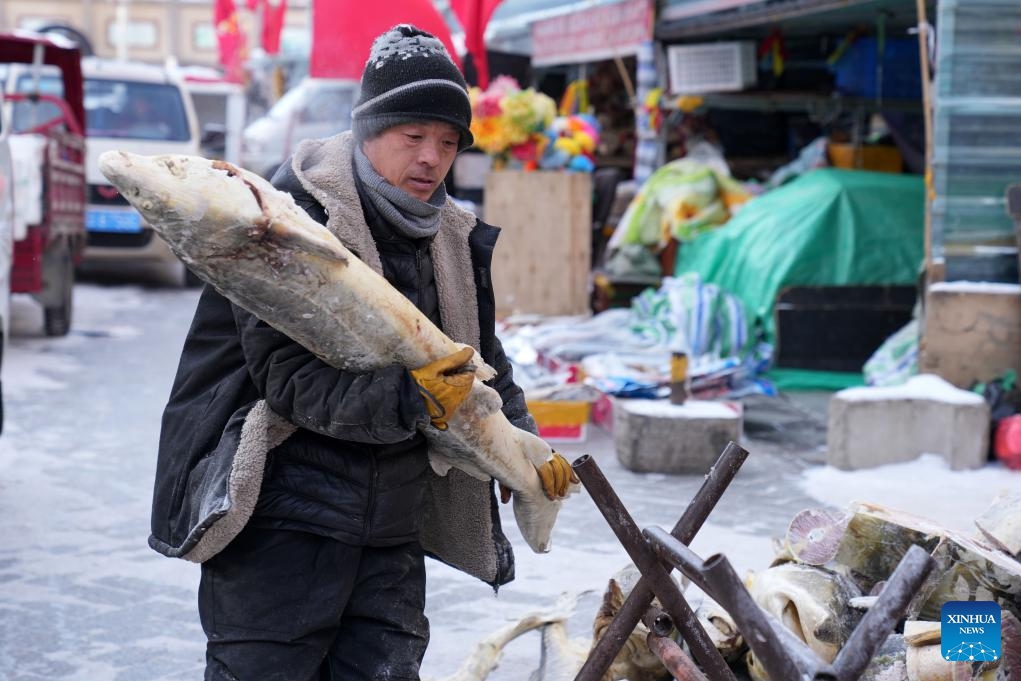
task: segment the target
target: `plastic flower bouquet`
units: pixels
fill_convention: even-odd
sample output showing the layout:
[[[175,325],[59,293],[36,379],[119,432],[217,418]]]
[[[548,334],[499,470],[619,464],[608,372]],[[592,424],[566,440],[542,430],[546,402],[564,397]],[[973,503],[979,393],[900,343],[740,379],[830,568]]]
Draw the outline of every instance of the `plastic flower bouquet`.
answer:
[[[530,88],[523,90],[513,78],[505,76],[495,78],[485,92],[475,87],[470,89],[473,116],[471,131],[475,139],[475,146],[493,157],[495,167],[521,167],[527,170],[537,169],[549,141],[546,131],[553,122],[556,115],[556,104],[551,98]]]
[[[546,132],[547,140],[546,152],[538,164],[540,168],[549,170],[564,169],[571,171],[590,172],[595,168],[595,151],[599,142],[599,125],[595,118],[587,113],[556,117]]]

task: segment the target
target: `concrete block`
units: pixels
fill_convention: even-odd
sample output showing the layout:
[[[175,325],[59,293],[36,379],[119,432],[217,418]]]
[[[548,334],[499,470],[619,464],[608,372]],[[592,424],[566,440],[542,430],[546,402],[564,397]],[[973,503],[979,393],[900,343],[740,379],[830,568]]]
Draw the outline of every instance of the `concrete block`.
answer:
[[[613,403],[614,423],[614,436],[617,456],[623,466],[633,471],[675,474],[705,474],[730,441],[738,442],[741,434],[742,418],[740,405],[730,403],[689,400],[683,405],[675,406],[664,400],[615,399]]]
[[[931,285],[927,291],[920,349],[920,372],[938,375],[960,388],[969,388],[977,381],[988,381],[1011,369],[1021,372],[1021,285],[972,282],[945,282]]]
[[[936,375],[924,374],[911,378],[904,386],[873,388],[852,388],[838,392],[831,398],[829,409],[827,463],[843,470],[856,470],[912,460],[925,453],[941,455],[953,470],[980,468],[987,462],[990,415],[989,408],[980,395],[956,388]]]

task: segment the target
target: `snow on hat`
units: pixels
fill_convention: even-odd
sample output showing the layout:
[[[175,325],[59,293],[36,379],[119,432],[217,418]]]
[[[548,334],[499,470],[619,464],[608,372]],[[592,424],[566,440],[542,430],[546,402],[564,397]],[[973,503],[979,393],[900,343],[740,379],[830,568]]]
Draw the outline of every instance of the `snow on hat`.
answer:
[[[423,120],[447,122],[455,126],[460,134],[459,151],[471,146],[474,140],[469,128],[471,121],[471,107],[465,79],[440,40],[434,36],[411,25],[401,24],[383,33],[374,40],[362,77],[359,99],[352,113],[352,126],[355,137],[360,141],[371,138],[396,125]]]

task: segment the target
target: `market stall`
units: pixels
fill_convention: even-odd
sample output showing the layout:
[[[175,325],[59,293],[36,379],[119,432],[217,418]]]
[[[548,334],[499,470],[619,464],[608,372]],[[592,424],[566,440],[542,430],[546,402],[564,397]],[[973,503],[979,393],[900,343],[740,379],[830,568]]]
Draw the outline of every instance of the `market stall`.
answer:
[[[475,145],[491,157],[491,168],[485,180],[483,216],[503,229],[501,245],[493,271],[498,313],[588,314],[594,219],[600,224],[602,216],[593,214],[593,206],[607,206],[606,195],[612,196],[618,179],[631,176],[635,145],[635,55],[652,37],[652,3],[648,0],[627,0],[542,19],[531,24],[532,61],[537,87],[531,89],[498,77],[485,91],[475,91]],[[603,181],[608,170],[613,175],[610,182]]]

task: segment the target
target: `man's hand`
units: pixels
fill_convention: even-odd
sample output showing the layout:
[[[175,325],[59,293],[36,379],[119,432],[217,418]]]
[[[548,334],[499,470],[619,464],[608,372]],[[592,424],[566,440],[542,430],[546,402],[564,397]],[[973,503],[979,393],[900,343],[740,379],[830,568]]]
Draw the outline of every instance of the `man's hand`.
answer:
[[[580,481],[573,469],[564,457],[554,451],[552,458],[537,469],[544,492],[550,500],[564,498],[568,492],[570,484],[579,484]],[[512,491],[499,482],[500,499],[502,503],[508,503],[512,496]]]
[[[465,347],[458,351],[410,372],[419,386],[419,390],[428,409],[432,425],[440,430],[447,430],[447,420],[467,397],[473,385],[475,376],[474,369],[465,365],[473,358],[474,350],[470,347]]]
[[[546,496],[551,500],[565,497],[572,482],[576,484],[580,482],[568,461],[558,453],[554,451],[551,459],[537,469]]]

